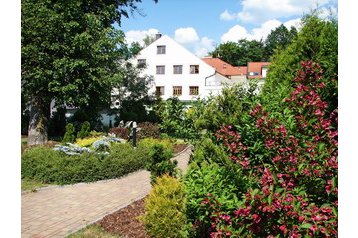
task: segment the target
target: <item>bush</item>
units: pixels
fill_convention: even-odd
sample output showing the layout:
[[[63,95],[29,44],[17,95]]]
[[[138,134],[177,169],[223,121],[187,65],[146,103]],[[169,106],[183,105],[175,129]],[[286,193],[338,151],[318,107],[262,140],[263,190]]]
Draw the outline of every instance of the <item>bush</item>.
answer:
[[[148,137],[150,138],[145,138],[140,140],[138,145],[146,148],[150,150],[152,148],[156,145],[159,144],[163,146],[165,152],[163,153],[172,154],[170,155],[171,157],[174,150],[174,149],[172,141],[168,138],[164,139],[160,139],[152,138]]]
[[[249,114],[250,119],[246,122],[254,124],[248,128],[256,127],[257,129],[246,130],[246,125],[226,126],[217,132],[218,141],[223,145],[233,163],[241,167],[236,176],[248,179],[250,186],[234,211],[223,207],[217,197],[211,196],[204,198],[202,205],[210,218],[211,236],[218,236],[222,233],[226,236],[245,237],[249,236],[262,237],[273,236],[296,237],[304,236],[311,237],[337,236],[338,183],[338,151],[337,110],[330,111],[327,102],[323,101],[320,95],[324,91],[325,84],[322,80],[322,70],[318,64],[309,61],[301,63],[302,68],[294,79],[294,90],[289,97],[283,101],[282,113],[287,120],[281,121],[274,115],[270,115],[262,105],[258,104]]]
[[[72,123],[68,123],[66,126],[66,132],[62,141],[64,143],[72,143],[74,142],[76,138],[74,132],[75,134],[75,129],[73,124]]]
[[[100,180],[117,178],[139,169],[143,169],[149,158],[149,150],[144,147],[133,148],[128,144],[113,144],[110,148],[110,154],[105,156],[100,154],[92,153],[84,153],[80,155],[75,155],[69,156],[62,152],[43,147],[36,147],[28,150],[23,154],[21,162],[21,170],[22,178],[29,178],[46,183],[69,184],[83,182],[92,182]]]
[[[138,132],[138,139],[147,138],[147,137],[158,138],[160,137],[160,133],[159,129],[158,124],[149,122],[141,122],[143,123],[139,123],[138,126],[140,129]]]
[[[86,122],[82,123],[81,129],[77,134],[77,138],[84,138],[90,135],[90,123],[88,121],[84,121]]]
[[[113,134],[117,137],[124,139],[128,139],[129,132],[128,128],[114,127],[115,128],[110,128],[108,132],[109,134]]]
[[[151,173],[151,182],[154,183],[157,177],[161,176],[162,175],[167,174],[170,176],[174,176],[175,174],[175,170],[177,163],[176,159],[172,162],[170,159],[172,155],[172,152],[165,149],[165,147],[161,144],[156,144],[151,148],[150,153],[150,159],[146,167]]]
[[[186,213],[188,220],[192,225],[190,231],[191,235],[195,237],[210,237],[211,227],[211,219],[208,215],[208,210],[205,205],[208,201],[208,199],[215,199],[219,203],[222,210],[233,212],[239,204],[242,196],[250,184],[245,178],[236,176],[239,170],[237,166],[233,169],[218,165],[217,163],[211,161],[209,162],[205,161],[199,164],[195,162],[191,164],[187,173],[184,178],[185,191],[187,195],[186,204]]]
[[[184,212],[184,204],[185,194],[181,183],[176,179],[165,175],[165,176],[158,178],[153,188],[145,202],[145,214],[141,218],[145,226],[146,230],[151,237],[162,238],[171,237],[169,238],[182,237],[186,237],[185,233],[183,229],[186,225],[186,218]]]

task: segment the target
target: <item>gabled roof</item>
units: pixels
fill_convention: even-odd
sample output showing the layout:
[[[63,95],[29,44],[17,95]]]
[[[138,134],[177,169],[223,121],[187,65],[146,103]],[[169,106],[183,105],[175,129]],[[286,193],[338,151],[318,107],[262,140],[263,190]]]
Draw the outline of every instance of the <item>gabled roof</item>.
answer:
[[[213,67],[219,73],[225,76],[231,76],[242,75],[246,75],[246,67],[240,67],[242,68],[232,66],[232,65],[218,58],[202,58],[203,61]]]
[[[266,68],[270,63],[271,62],[248,62],[247,67],[247,77],[250,78],[260,78],[262,77],[261,72],[262,74],[262,68]],[[250,75],[250,73],[254,73],[257,75]]]

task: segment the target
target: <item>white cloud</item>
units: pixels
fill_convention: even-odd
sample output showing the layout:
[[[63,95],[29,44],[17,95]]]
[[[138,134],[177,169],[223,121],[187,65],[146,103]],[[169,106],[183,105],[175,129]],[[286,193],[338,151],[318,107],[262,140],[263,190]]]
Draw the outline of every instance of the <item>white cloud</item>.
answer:
[[[234,14],[229,13],[228,10],[226,10],[220,14],[220,19],[225,21],[229,21],[233,20],[237,18],[237,14],[233,13]]]
[[[198,35],[195,29],[191,27],[186,27],[188,28],[177,28],[179,29],[175,30],[175,34],[174,38],[178,43],[185,44],[196,42],[200,40]]]
[[[125,33],[126,38],[126,42],[129,44],[133,43],[134,42],[138,42],[142,45],[144,44],[143,40],[147,35],[151,36],[156,34],[160,31],[159,30],[152,28],[151,28],[147,30],[141,30],[143,31],[137,30],[132,30]]]
[[[308,0],[243,0],[241,4],[242,6],[242,11],[238,12],[237,15],[238,19],[245,22],[260,23],[264,22],[270,19],[286,18],[294,16],[301,16],[305,13],[308,13],[312,9],[314,9],[318,6],[322,6],[330,2],[330,0],[314,0],[316,1]]]
[[[231,41],[236,42],[241,39],[254,40],[258,40],[262,39],[265,40],[268,35],[273,30],[282,24],[282,22],[279,21],[275,19],[273,20],[269,20],[263,23],[260,27],[252,29],[253,30],[249,31],[244,27],[240,25],[235,25],[234,27],[230,28],[228,32],[224,33],[221,38],[221,42],[226,42]],[[283,24],[290,29],[291,25],[296,27],[300,21],[300,19],[296,19],[283,23]]]
[[[176,29],[174,35],[174,39],[180,44],[181,44],[191,52],[195,54],[196,56],[200,57],[207,56],[210,51],[214,50],[215,46],[213,40],[205,36],[200,38],[195,29],[191,27],[186,27],[188,28],[180,28]]]
[[[207,37],[202,37],[199,43],[195,44],[194,47],[194,54],[199,57],[203,57],[208,55],[209,52],[214,50],[215,46],[215,42],[211,39]]]
[[[223,42],[232,41],[236,42],[237,41],[240,39],[246,38],[248,37],[248,33],[246,29],[243,27],[239,25],[235,25],[234,27],[230,28],[228,32],[227,32],[221,37],[221,41]]]
[[[290,30],[292,26],[296,28],[297,30],[301,29],[301,18],[295,18],[297,19],[293,19],[288,21],[284,23],[284,26],[289,30]]]

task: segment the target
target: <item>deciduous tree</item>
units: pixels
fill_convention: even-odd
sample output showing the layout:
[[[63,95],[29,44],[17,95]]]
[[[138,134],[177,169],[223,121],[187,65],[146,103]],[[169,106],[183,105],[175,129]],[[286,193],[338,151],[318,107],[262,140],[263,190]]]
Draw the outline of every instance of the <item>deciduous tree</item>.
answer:
[[[29,134],[28,145],[41,144],[47,141],[47,125],[50,114],[50,104],[53,99],[58,105],[87,106],[91,105],[95,106],[101,103],[108,103],[113,82],[117,80],[118,69],[117,62],[121,57],[120,48],[124,43],[124,35],[122,31],[114,28],[113,23],[120,24],[122,16],[128,17],[128,12],[135,11],[140,0],[113,0],[99,1],[89,0],[63,1],[41,0],[23,0],[21,8],[22,17],[21,21],[22,27],[21,45],[22,53],[22,92],[26,101],[30,102],[30,120],[28,134]]]

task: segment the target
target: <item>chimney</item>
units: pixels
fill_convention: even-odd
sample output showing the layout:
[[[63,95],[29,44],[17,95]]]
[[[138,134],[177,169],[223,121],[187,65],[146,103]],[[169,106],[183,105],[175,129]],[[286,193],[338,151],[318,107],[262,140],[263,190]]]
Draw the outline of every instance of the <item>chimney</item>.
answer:
[[[159,33],[158,33],[156,34],[155,35],[155,39],[157,40],[163,35]]]

